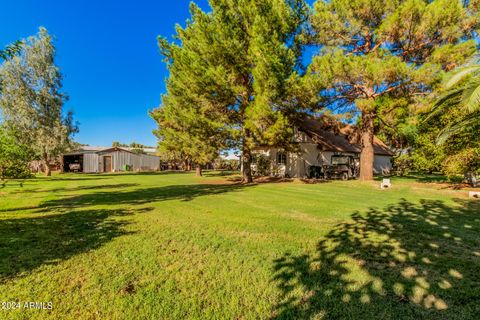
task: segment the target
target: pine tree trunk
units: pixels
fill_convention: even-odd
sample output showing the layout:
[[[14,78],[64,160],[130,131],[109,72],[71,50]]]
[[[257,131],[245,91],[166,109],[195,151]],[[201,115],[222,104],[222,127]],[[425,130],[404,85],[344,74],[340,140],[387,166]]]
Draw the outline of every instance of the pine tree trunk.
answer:
[[[247,148],[244,147],[242,157],[242,182],[245,183],[251,183],[253,182],[252,171],[251,172],[252,156],[251,151]]]
[[[196,166],[196,175],[197,177],[201,177],[203,175],[202,170],[202,166],[198,164]]]
[[[46,154],[44,154],[44,167],[45,165],[44,172],[45,176],[51,176],[51,172],[48,159],[48,155]]]
[[[362,181],[368,181],[373,180],[374,149],[374,112],[365,112],[362,116],[362,127],[361,134],[362,150],[360,158],[360,175],[359,179]]]

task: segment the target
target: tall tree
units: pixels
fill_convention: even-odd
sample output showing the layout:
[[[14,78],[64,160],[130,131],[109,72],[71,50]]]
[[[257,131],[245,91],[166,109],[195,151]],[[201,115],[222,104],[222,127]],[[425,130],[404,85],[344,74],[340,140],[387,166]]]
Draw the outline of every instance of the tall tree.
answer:
[[[17,139],[22,143],[27,145],[33,149],[38,157],[44,161],[46,175],[51,175],[49,163],[64,151],[71,143],[71,135],[77,131],[77,126],[73,123],[71,111],[64,117],[62,108],[67,97],[61,92],[62,84],[62,78],[59,69],[55,64],[55,49],[51,38],[46,29],[41,28],[38,34],[22,42],[20,53],[10,59],[6,60],[0,68],[0,77],[2,84],[2,91],[0,95],[0,108],[6,126],[19,133]]]
[[[399,109],[405,109],[413,103],[418,103],[423,96],[432,91],[441,80],[443,70],[450,70],[462,63],[476,52],[476,44],[474,40],[479,23],[479,1],[441,0],[338,0],[326,1],[318,0],[314,6],[314,13],[311,18],[312,34],[311,43],[322,46],[320,53],[314,57],[309,69],[310,80],[317,85],[327,105],[334,108],[348,109],[359,115],[359,123],[362,148],[360,179],[365,180],[373,179],[373,166],[374,156],[373,141],[376,128],[387,123],[390,116],[394,120]]]
[[[194,5],[190,6],[192,18],[185,28],[177,27],[176,43],[168,43],[166,39],[160,39],[160,48],[171,66],[175,66],[176,60],[184,59],[185,63],[181,68],[182,72],[175,73],[175,67],[171,68],[171,72],[178,80],[166,94],[173,97],[188,97],[183,104],[187,114],[194,115],[207,124],[208,130],[221,128],[226,137],[224,144],[240,149],[242,153],[244,183],[252,181],[251,165],[253,147],[260,145],[272,145],[288,147],[292,140],[293,130],[289,116],[293,114],[300,106],[287,97],[295,87],[298,76],[295,70],[301,54],[297,39],[300,27],[306,19],[307,7],[303,0],[210,0],[212,11],[208,14]],[[172,108],[180,108],[181,103],[172,103]],[[202,144],[208,144],[210,140],[204,140]]]
[[[202,107],[193,107],[187,104],[177,104],[171,100],[176,100],[180,96],[165,95],[162,99],[162,108],[152,113],[152,117],[156,120],[159,125],[159,129],[154,132],[159,139],[159,149],[162,154],[166,154],[173,155],[180,158],[184,163],[185,170],[189,167],[188,162],[193,162],[196,166],[196,172],[197,176],[202,176],[202,167],[214,161],[219,156],[219,151],[227,147],[224,143],[225,133],[219,125],[209,119]],[[170,80],[169,89],[172,82]]]

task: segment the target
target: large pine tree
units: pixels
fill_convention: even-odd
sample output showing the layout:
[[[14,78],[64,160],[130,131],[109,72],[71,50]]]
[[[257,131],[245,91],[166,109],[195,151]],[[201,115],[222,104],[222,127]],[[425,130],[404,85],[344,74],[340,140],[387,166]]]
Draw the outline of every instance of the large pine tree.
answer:
[[[295,70],[301,54],[296,37],[306,17],[307,7],[303,0],[210,0],[211,12],[205,13],[193,4],[191,10],[192,18],[185,28],[177,27],[176,41],[170,44],[164,39],[160,39],[160,47],[168,62],[171,74],[167,84],[168,89],[161,108],[169,108],[178,109],[171,118],[170,128],[175,127],[181,128],[177,133],[171,131],[172,136],[180,138],[184,134],[191,137],[208,137],[211,132],[221,132],[223,142],[218,145],[240,148],[242,152],[244,182],[251,182],[252,149],[259,145],[268,145],[287,146],[291,141],[293,129],[288,117],[298,108],[287,96],[292,92],[293,83],[297,77]],[[208,149],[208,145],[219,146],[207,139],[192,140],[203,150]],[[168,127],[160,121],[159,135],[164,136]],[[190,126],[196,119],[205,129],[205,133],[196,126],[193,130]]]
[[[417,99],[432,91],[441,79],[443,71],[453,69],[476,52],[475,38],[479,24],[478,1],[442,0],[337,0],[327,1],[319,0],[315,3],[311,23],[313,32],[311,43],[322,47],[321,51],[313,60],[309,70],[310,81],[316,84],[327,104],[334,108],[348,109],[360,115],[359,125],[362,147],[360,176],[362,180],[372,180],[374,159],[373,140],[376,127],[390,118],[396,119],[395,112],[417,101]]]

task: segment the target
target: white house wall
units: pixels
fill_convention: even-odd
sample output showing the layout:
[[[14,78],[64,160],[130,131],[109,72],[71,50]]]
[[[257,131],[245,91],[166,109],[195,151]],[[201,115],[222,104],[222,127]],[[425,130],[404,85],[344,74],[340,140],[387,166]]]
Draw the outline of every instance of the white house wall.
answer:
[[[375,155],[374,162],[374,173],[380,175],[387,174],[388,172],[389,174],[392,169],[392,160],[391,162],[392,157],[389,156]]]
[[[303,178],[307,176],[310,166],[316,166],[331,165],[331,157],[336,153],[328,151],[322,151],[317,148],[317,144],[310,142],[305,139],[304,142],[299,145],[301,153],[300,155],[293,153],[288,153],[287,158],[287,163],[284,170],[286,175],[297,178]],[[375,155],[374,162],[374,173],[380,175],[388,172],[392,170],[391,156]],[[272,148],[270,149],[259,149],[255,150],[254,154],[260,154],[268,158],[272,163],[272,170],[276,165],[278,169],[277,158],[277,154],[281,149]]]

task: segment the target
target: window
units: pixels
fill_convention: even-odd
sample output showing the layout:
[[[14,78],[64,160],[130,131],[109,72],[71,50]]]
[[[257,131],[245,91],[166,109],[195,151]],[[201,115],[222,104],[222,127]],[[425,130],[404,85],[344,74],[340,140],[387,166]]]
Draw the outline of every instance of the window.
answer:
[[[278,152],[280,153],[277,153],[277,164],[281,164],[286,165],[287,161],[287,157],[286,153],[282,152]]]

